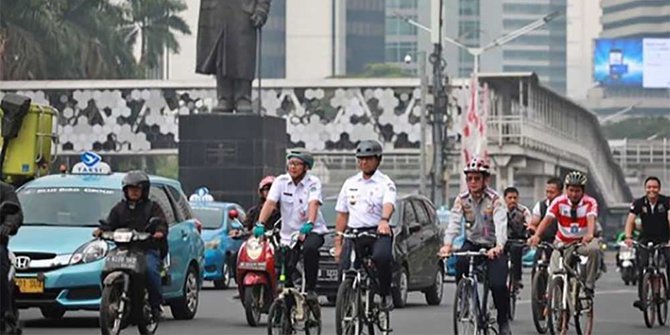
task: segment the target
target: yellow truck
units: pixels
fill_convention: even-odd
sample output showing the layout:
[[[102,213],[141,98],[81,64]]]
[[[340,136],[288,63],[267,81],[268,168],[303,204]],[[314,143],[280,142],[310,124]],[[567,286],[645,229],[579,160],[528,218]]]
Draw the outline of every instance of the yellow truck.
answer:
[[[4,96],[0,104],[0,179],[17,187],[28,181],[43,175],[48,174],[50,166],[56,158],[57,142],[57,121],[58,111],[50,106],[32,103],[30,98],[10,93]]]

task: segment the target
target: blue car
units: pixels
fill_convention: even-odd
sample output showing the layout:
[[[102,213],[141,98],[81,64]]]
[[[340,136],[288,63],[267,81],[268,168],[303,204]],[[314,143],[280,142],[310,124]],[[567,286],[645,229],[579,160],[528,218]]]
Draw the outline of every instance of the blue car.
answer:
[[[224,289],[229,287],[232,278],[235,278],[235,273],[236,255],[244,240],[237,238],[232,238],[229,234],[235,230],[242,230],[243,227],[241,223],[245,217],[245,212],[241,206],[235,203],[221,202],[198,202],[190,202],[194,215],[202,224],[202,238],[205,244],[204,280],[213,281],[215,288]]]
[[[106,218],[110,210],[123,196],[121,186],[124,173],[89,173],[85,171],[99,171],[94,169],[80,169],[78,173],[43,176],[22,186],[17,193],[24,210],[24,223],[16,236],[11,239],[9,247],[21,261],[17,273],[17,304],[19,308],[39,307],[45,318],[59,319],[69,310],[98,310],[101,298],[101,274],[106,254],[113,245],[97,239],[93,239],[91,234],[98,225],[98,220]],[[200,235],[198,224],[178,181],[150,175],[151,186],[150,198],[159,204],[167,217],[169,228],[168,238],[169,254],[165,260],[167,271],[164,275],[163,292],[164,298],[175,319],[192,319],[197,311],[204,260],[204,244]]]

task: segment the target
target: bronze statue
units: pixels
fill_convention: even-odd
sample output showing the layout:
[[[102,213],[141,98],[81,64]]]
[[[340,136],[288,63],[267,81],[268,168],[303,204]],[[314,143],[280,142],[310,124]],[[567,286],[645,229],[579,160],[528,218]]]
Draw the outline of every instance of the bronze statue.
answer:
[[[216,75],[218,104],[213,111],[218,112],[231,112],[235,110],[241,113],[248,113],[252,112],[251,98],[252,82],[255,76],[257,39],[258,32],[267,20],[271,0],[201,0],[197,41],[197,56],[196,73]]]

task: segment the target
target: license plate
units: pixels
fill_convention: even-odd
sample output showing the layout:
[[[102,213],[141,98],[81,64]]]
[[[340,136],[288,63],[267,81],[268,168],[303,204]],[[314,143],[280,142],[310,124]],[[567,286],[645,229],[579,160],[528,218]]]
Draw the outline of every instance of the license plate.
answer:
[[[119,269],[129,269],[131,270],[136,268],[137,262],[137,257],[128,257],[121,255],[113,255],[108,257],[107,262],[107,266]]]
[[[336,269],[320,269],[319,272],[319,277],[325,280],[330,281],[337,281],[338,279],[338,270]]]
[[[44,293],[44,282],[36,278],[15,278],[16,285],[17,285],[21,293]]]

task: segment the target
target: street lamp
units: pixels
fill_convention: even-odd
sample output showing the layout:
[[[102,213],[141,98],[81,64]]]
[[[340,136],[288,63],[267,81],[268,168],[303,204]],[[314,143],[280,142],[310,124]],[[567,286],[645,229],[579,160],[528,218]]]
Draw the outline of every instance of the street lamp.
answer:
[[[415,53],[418,57],[418,73],[420,80],[421,106],[420,117],[420,186],[419,191],[421,195],[426,195],[426,129],[427,125],[426,118],[426,103],[428,87],[428,78],[426,69],[427,63],[426,61],[427,57],[426,51],[416,51]],[[412,61],[412,57],[411,54],[407,54],[404,58],[404,62],[409,65]]]
[[[478,112],[479,88],[479,78],[478,78],[480,63],[480,56],[485,52],[489,50],[503,45],[519,37],[545,25],[549,22],[562,15],[562,11],[555,11],[537,20],[534,21],[527,25],[509,33],[502,35],[483,47],[469,47],[453,38],[444,35],[441,40],[462,48],[472,55],[474,60],[472,77],[476,88],[474,91],[474,110]],[[420,29],[433,34],[432,29],[419,23],[411,18],[395,11],[395,16]],[[434,173],[441,175],[444,172],[437,168]]]

